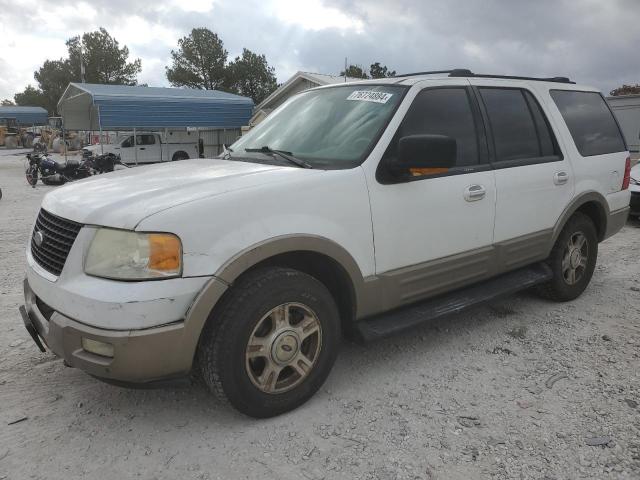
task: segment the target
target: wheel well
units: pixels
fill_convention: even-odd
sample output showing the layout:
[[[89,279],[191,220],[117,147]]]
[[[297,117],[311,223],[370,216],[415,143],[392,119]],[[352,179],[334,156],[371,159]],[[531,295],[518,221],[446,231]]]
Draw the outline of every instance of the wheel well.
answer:
[[[606,230],[606,214],[602,205],[597,202],[593,201],[589,201],[580,206],[575,212],[580,212],[588,216],[593,222],[596,228],[598,238],[599,242],[603,240]]]
[[[178,151],[174,153],[172,157],[172,161],[174,161],[184,159],[188,159],[189,157],[189,155],[184,151]]]
[[[343,333],[348,335],[355,316],[356,310],[355,290],[352,281],[347,272],[337,261],[326,255],[310,251],[295,251],[276,255],[262,261],[251,267],[248,271],[265,266],[276,266],[294,269],[312,276],[324,284],[335,300],[339,310]]]

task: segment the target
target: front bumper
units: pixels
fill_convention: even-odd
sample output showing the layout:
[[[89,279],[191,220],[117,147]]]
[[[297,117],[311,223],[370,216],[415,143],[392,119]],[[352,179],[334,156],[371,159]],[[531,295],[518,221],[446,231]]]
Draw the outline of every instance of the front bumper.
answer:
[[[37,335],[52,352],[64,359],[67,364],[100,378],[135,384],[151,382],[183,376],[190,371],[200,332],[208,315],[208,302],[217,300],[226,287],[217,283],[207,289],[209,295],[199,295],[185,320],[162,326],[140,330],[112,330],[93,327],[72,319],[46,305],[32,290],[27,279],[24,283],[25,305],[21,311],[25,325],[32,335],[34,330]],[[85,351],[82,346],[82,337],[113,345],[113,357],[106,357]]]

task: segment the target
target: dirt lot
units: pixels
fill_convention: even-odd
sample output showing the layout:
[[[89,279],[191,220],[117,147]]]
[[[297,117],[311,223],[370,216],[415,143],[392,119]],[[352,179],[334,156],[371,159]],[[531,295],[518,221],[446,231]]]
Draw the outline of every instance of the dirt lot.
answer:
[[[42,197],[51,187],[28,188],[23,176],[22,158],[0,154],[0,265],[0,479],[214,479],[249,478],[324,479],[615,478],[640,478],[640,223],[629,223],[621,233],[601,245],[599,263],[590,287],[582,297],[568,305],[546,302],[527,292],[368,346],[346,344],[327,383],[311,401],[294,412],[266,421],[251,420],[214,401],[200,386],[190,386],[154,390],[128,390],[107,385],[66,366],[51,354],[40,354],[22,326],[18,308],[22,300],[23,250]]]

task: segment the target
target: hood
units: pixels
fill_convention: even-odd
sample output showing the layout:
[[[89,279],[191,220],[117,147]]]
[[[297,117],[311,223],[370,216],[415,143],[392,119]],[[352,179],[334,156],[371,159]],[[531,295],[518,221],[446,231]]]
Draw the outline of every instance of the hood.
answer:
[[[45,196],[41,207],[58,216],[81,223],[128,229],[133,229],[143,219],[155,213],[182,204],[242,189],[253,188],[273,182],[287,180],[295,181],[294,177],[318,174],[319,170],[212,159],[194,159],[155,165],[131,168],[96,176],[60,187]]]

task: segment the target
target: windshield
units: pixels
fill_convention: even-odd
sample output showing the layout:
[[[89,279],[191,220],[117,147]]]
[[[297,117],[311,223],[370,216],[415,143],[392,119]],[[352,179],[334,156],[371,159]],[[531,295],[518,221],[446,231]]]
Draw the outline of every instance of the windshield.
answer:
[[[357,85],[333,87],[305,92],[290,99],[277,109],[262,122],[232,145],[233,157],[246,157],[245,150],[268,148],[274,150],[281,150],[307,162],[314,168],[350,168],[361,163],[387,124],[406,91],[406,87],[394,85]]]

